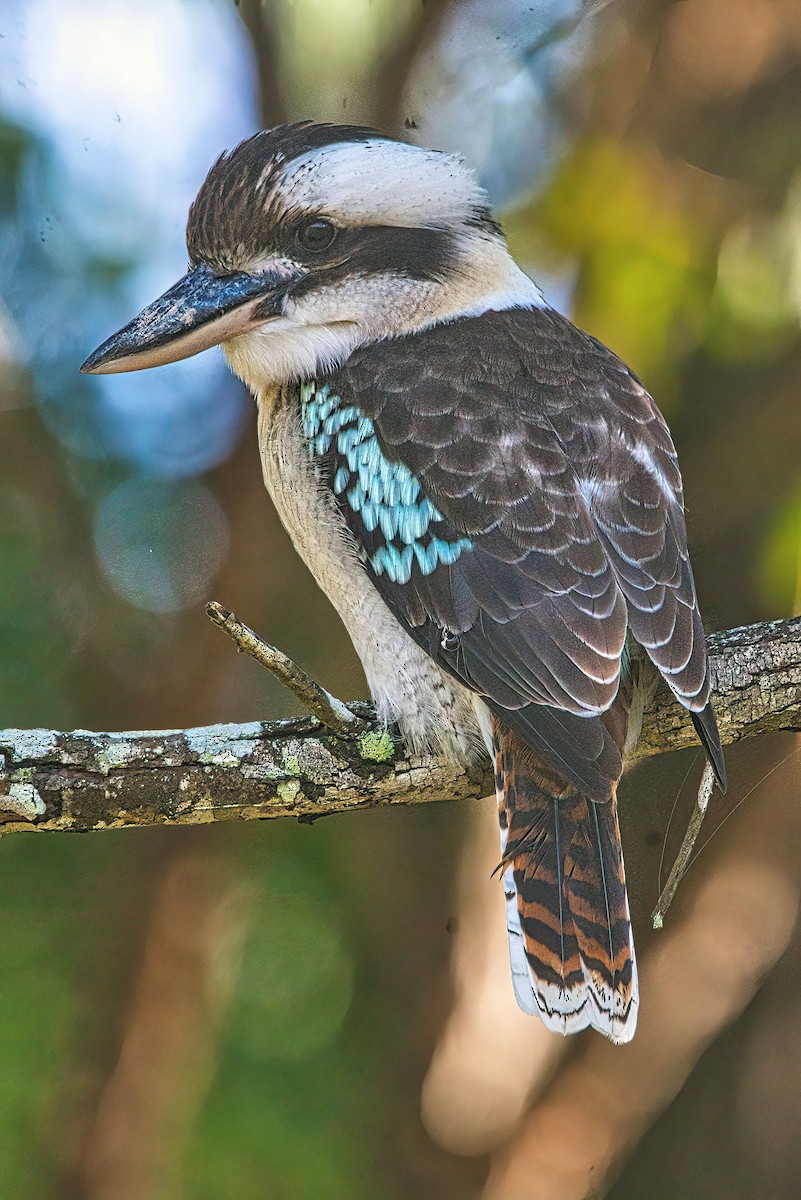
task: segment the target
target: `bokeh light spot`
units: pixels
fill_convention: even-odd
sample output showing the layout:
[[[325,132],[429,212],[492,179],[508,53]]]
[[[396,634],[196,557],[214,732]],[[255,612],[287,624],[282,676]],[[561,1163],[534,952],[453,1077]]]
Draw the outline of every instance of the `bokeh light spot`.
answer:
[[[225,515],[209,489],[197,481],[170,483],[150,479],[136,478],[122,483],[107,496],[97,512],[95,524],[95,546],[103,570],[114,589],[131,604],[150,611],[163,613],[177,611],[199,602],[225,559],[228,547],[228,527]]]

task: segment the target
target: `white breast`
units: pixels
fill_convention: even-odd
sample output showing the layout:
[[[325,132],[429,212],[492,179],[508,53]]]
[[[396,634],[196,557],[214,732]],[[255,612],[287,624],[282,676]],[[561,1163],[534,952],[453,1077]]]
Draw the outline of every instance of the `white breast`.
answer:
[[[301,433],[299,413],[293,405],[276,403],[273,394],[259,397],[259,443],[265,482],[280,518],[306,565],[341,617],[361,661],[380,719],[388,724],[397,722],[411,749],[417,753],[436,753],[458,763],[475,761],[485,753],[473,694],[448,676],[405,632],[369,579],[330,492],[318,483]]]

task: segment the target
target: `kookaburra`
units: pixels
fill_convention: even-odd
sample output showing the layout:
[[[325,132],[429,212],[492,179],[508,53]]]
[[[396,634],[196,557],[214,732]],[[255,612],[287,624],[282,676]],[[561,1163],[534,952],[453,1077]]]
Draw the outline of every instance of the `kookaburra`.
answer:
[[[631,644],[639,645],[691,716],[723,788],[725,767],[712,708],[706,646],[688,554],[680,473],[668,428],[646,389],[613,353],[548,306],[538,288],[514,262],[482,189],[461,160],[358,128],[302,123],[259,132],[214,163],[188,215],[189,273],[87,359],[83,372],[124,372],[166,364],[218,345],[257,400],[259,443],[266,487],[298,551],[342,618],[363,665],[380,720],[397,727],[412,750],[465,764],[491,753],[495,768],[513,985],[520,1006],[563,1034],[592,1026],[619,1043],[633,1037],[638,1004],[637,977],[616,807],[623,757],[639,735],[643,696]]]

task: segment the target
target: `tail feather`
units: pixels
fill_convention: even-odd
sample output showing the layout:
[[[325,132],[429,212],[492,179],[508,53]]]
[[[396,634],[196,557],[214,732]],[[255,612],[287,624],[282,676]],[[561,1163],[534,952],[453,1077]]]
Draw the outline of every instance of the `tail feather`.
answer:
[[[496,780],[501,828],[502,861],[513,983],[517,1001],[525,1011],[539,1015],[548,1027],[566,1035],[591,1025],[618,1043],[628,1041],[634,1034],[638,1002],[636,969],[614,792],[607,803],[595,804],[558,776],[511,732],[494,722]]]
[[[716,720],[713,708],[711,703],[707,703],[704,709],[699,712],[691,712],[691,717],[697,734],[704,747],[714,772],[719,788],[723,794],[727,789],[727,782],[725,762]]]

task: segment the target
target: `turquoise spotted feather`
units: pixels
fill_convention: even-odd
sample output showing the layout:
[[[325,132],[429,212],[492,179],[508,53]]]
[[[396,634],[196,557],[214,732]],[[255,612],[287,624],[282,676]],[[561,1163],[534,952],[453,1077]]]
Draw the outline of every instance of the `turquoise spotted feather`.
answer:
[[[345,404],[326,384],[318,387],[315,381],[301,385],[301,403],[303,432],[312,460],[334,453],[337,461],[332,483],[333,491],[360,519],[366,531],[377,536],[379,543],[367,557],[374,572],[398,583],[408,583],[415,562],[423,575],[430,575],[440,565],[451,565],[472,545],[469,538],[449,539],[433,535],[430,527],[443,521],[442,515],[428,498],[421,494],[420,483],[403,464],[388,460],[382,452],[372,421],[352,405]]]

